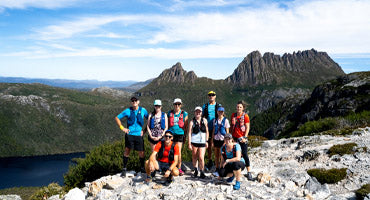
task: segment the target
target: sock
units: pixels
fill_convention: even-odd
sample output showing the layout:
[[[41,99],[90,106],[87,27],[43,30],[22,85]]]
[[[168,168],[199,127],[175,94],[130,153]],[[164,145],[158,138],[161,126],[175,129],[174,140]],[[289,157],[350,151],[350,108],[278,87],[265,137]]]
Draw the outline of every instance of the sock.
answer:
[[[126,168],[128,161],[129,157],[127,157],[123,156],[123,168]]]
[[[141,168],[144,168],[145,160],[145,158],[139,158],[140,162]]]

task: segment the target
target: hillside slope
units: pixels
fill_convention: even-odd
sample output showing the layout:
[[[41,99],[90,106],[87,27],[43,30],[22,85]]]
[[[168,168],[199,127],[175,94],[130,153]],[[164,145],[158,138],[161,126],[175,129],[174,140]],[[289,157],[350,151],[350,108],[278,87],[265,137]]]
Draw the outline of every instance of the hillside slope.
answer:
[[[114,122],[114,116],[118,114],[122,109],[122,102],[114,99],[90,93],[52,87],[39,84],[10,84],[0,83],[0,157],[54,154],[87,151],[93,147],[100,144],[117,140],[122,138]]]

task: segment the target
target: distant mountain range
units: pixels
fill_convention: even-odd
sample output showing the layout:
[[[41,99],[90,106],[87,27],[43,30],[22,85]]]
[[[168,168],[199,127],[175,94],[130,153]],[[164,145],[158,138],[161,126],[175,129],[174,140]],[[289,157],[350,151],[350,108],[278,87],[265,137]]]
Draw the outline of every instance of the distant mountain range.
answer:
[[[0,77],[0,82],[7,83],[39,83],[55,87],[69,88],[74,89],[83,89],[88,90],[94,88],[104,87],[117,88],[122,88],[129,87],[134,84],[136,84],[139,82],[130,80],[128,81],[108,81],[86,80],[80,80],[58,79],[51,79],[33,78],[11,77]]]

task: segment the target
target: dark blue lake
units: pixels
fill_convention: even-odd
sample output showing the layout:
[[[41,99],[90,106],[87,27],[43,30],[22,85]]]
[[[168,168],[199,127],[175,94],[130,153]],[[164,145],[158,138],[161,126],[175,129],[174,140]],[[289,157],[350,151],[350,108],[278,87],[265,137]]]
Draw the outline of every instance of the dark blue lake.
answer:
[[[4,158],[0,158],[0,189],[13,187],[28,186],[45,186],[53,182],[57,182],[58,184],[63,185],[63,176],[68,170],[69,165],[72,164],[72,158],[81,158],[85,157],[85,153],[74,153],[72,154],[53,155],[43,156],[21,157]]]

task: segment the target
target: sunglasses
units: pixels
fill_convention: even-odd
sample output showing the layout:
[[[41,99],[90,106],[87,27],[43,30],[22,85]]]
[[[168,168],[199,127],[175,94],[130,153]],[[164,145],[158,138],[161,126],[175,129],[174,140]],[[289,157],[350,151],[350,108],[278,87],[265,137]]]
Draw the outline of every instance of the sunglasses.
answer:
[[[162,107],[159,105],[155,105],[155,107]]]
[[[139,100],[131,100],[131,102],[137,102]]]
[[[214,94],[210,94],[207,96],[217,96]]]
[[[174,105],[178,106],[182,104],[180,103],[175,103]]]
[[[166,138],[172,138],[172,136],[170,135],[165,135]]]

